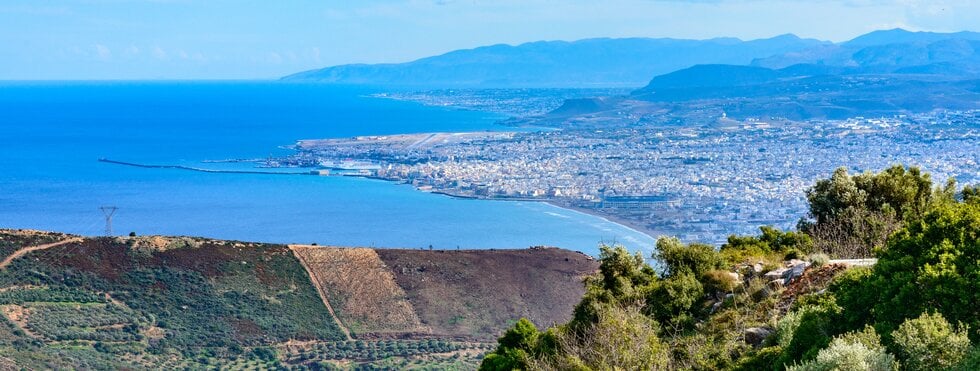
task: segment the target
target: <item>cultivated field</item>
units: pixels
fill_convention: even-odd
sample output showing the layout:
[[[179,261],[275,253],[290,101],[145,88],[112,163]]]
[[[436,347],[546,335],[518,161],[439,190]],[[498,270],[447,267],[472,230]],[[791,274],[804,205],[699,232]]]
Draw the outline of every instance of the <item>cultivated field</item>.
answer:
[[[379,257],[375,250],[366,248],[335,248],[312,246],[291,245],[290,248],[310,272],[320,293],[328,299],[333,311],[341,322],[357,337],[376,337],[382,335],[392,335],[422,333],[429,333],[428,329],[423,327],[411,303],[406,300],[406,293],[397,284],[391,271]]]

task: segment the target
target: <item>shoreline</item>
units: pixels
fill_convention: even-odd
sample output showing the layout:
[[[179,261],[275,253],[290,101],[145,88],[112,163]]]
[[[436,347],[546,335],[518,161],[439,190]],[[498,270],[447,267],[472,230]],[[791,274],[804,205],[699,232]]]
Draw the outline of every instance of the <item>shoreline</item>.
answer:
[[[561,204],[554,200],[544,200],[544,202],[555,207],[590,216],[599,218],[607,222],[619,225],[632,231],[651,238],[655,241],[664,235],[654,235],[654,231],[643,226],[634,221],[611,215],[600,213],[592,209],[585,208]]]
[[[600,213],[588,208],[584,208],[566,204],[554,199],[528,198],[516,198],[486,197],[454,194],[448,191],[438,190],[425,191],[413,186],[412,187],[417,191],[445,196],[458,199],[471,200],[504,201],[515,202],[535,202],[547,204],[553,207],[588,216],[598,218],[608,223],[617,225],[635,233],[651,238],[655,241],[663,235],[654,235],[654,231],[643,226],[634,221],[611,215]],[[356,177],[383,180],[398,184],[411,185],[403,181],[372,176],[354,176]]]

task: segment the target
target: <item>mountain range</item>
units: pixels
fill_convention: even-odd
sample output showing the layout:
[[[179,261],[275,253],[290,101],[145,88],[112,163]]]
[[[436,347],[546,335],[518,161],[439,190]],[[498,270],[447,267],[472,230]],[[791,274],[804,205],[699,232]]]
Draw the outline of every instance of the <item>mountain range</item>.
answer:
[[[341,84],[367,84],[391,86],[434,87],[554,87],[643,86],[653,77],[700,65],[746,65],[809,75],[876,74],[921,74],[951,76],[972,76],[980,74],[980,33],[970,32],[945,33],[919,32],[894,29],[872,32],[841,43],[799,38],[791,34],[765,39],[745,41],[734,38],[719,38],[704,40],[633,38],[619,39],[603,38],[574,41],[542,41],[515,45],[495,45],[455,51],[406,63],[388,64],[349,64],[302,72],[282,78],[291,81],[311,81]]]
[[[758,59],[747,65],[701,64],[654,77],[646,86],[633,92],[629,98],[646,101],[672,104],[686,102],[703,108],[707,105],[717,106],[732,117],[757,117],[776,116],[794,119],[826,118],[837,119],[865,115],[875,116],[932,111],[936,109],[968,110],[980,108],[980,34],[968,32],[948,33],[913,32],[898,29],[871,33],[841,44],[824,44],[806,50],[786,53]]]
[[[643,85],[653,76],[704,63],[733,64],[747,64],[757,59],[780,54],[799,52],[829,44],[822,41],[800,38],[793,35],[783,35],[767,39],[744,41],[733,38],[720,38],[705,40],[634,38],[613,39],[609,38],[588,39],[576,41],[541,41],[515,45],[495,45],[455,51],[406,63],[388,64],[349,64],[302,72],[282,78],[291,81],[311,81],[342,84],[361,84],[441,87],[634,87]]]

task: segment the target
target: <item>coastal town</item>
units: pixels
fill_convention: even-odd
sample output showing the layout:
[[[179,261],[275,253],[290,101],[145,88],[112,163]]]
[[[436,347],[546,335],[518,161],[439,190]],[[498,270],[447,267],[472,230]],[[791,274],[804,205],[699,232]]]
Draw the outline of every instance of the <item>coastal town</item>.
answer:
[[[957,111],[881,118],[858,117],[845,120],[735,120],[723,116],[694,125],[652,124],[523,132],[437,133],[300,141],[295,156],[277,160],[276,166],[317,167],[322,175],[348,175],[372,177],[411,184],[419,189],[462,197],[510,200],[539,200],[605,217],[653,235],[672,235],[687,241],[721,242],[730,234],[750,234],[763,224],[791,229],[807,211],[805,190],[818,179],[828,177],[835,168],[847,165],[852,172],[875,171],[894,164],[916,165],[933,174],[935,184],[944,184],[949,176],[966,185],[980,181],[980,126],[980,111]]]

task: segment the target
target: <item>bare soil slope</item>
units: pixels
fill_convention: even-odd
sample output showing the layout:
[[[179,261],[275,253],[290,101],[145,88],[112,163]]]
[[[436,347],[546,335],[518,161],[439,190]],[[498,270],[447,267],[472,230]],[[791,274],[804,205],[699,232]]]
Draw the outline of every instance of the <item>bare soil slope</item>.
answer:
[[[414,306],[423,325],[431,328],[432,335],[488,340],[495,339],[511,324],[522,316],[541,326],[564,322],[570,319],[574,305],[579,301],[584,293],[582,278],[598,269],[598,262],[584,254],[553,248],[534,248],[522,250],[427,251],[394,249],[377,249],[377,254],[392,271],[399,286],[406,292],[408,301]]]

